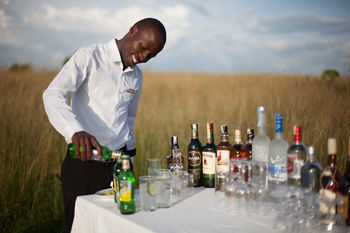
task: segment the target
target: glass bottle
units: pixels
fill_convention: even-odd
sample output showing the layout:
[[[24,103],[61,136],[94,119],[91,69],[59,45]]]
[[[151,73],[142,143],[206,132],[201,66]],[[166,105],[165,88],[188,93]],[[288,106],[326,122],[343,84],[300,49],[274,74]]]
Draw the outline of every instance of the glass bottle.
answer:
[[[282,134],[283,130],[283,125],[282,120],[283,122],[282,114],[278,113],[275,116],[275,136],[271,142],[269,146],[269,153],[268,176],[268,184],[269,190],[277,190],[279,186],[287,184],[287,152],[289,145],[284,139]]]
[[[328,206],[323,200],[332,201],[336,201],[336,194],[338,190],[338,186],[341,178],[341,174],[336,164],[336,138],[328,138],[328,164],[321,174],[320,181],[320,198],[321,196],[320,205],[320,212],[326,215],[330,212],[335,215],[336,209],[335,204],[330,210]],[[324,222],[328,223],[330,219],[324,219],[320,222]]]
[[[228,130],[228,126],[226,125],[221,125],[221,140],[219,144],[217,146],[217,160],[216,173],[229,173],[229,167],[230,159],[234,157],[234,153],[232,145],[229,143]]]
[[[234,135],[234,140],[233,147],[234,155],[233,159],[238,159],[242,158],[242,155],[241,155],[243,148],[242,135],[241,130],[237,129],[236,128]]]
[[[338,214],[342,215],[344,217],[346,225],[350,226],[350,139],[349,137],[348,146],[348,150],[347,161],[344,176],[340,179],[337,195],[337,199],[343,201],[339,205],[337,209]]]
[[[198,124],[191,124],[191,132],[192,136],[187,148],[188,156],[188,172],[193,175],[194,186],[197,187],[201,185],[202,171],[202,163],[201,165],[202,159],[201,153],[202,147],[202,145],[198,137]]]
[[[293,128],[294,134],[294,138],[293,142],[288,149],[287,153],[288,159],[288,184],[299,186],[302,184],[300,184],[301,174],[301,168],[306,161],[307,147],[303,144],[302,139],[302,135],[301,126],[294,126]]]
[[[129,156],[127,155],[123,155],[122,158],[122,170],[119,175],[118,178],[119,182],[120,198],[120,207],[119,207],[121,214],[131,214],[135,212],[134,192],[135,188],[135,179],[133,174],[130,169],[130,163]]]
[[[202,168],[203,177],[202,181],[204,187],[213,188],[215,185],[215,176],[216,156],[217,148],[215,144],[214,145],[214,140],[213,123],[207,123],[207,144],[203,147],[202,151],[203,169]]]
[[[168,167],[172,172],[183,171],[184,165],[184,158],[178,145],[178,137],[176,136],[172,136],[171,139],[171,152],[169,156],[167,156],[167,161]]]
[[[309,146],[307,150],[307,160],[305,164],[301,167],[301,186],[307,188],[308,188],[314,192],[318,193],[320,189],[320,176],[323,169],[322,165],[317,162],[316,159],[316,147],[314,146]]]
[[[102,154],[100,159],[98,156],[98,153],[96,149],[97,148],[92,148],[92,155],[91,160],[95,160],[105,162],[110,161],[108,160],[113,159],[113,151],[109,149],[109,148],[105,146],[101,146],[102,150]],[[73,143],[69,143],[68,148],[68,157],[72,158],[76,158],[75,151],[75,144]],[[82,149],[80,145],[79,150],[81,153],[82,151]]]
[[[120,201],[119,203],[120,198],[119,187],[118,177],[120,173],[122,170],[122,156],[125,154],[122,152],[118,152],[120,153],[114,153],[114,157],[116,162],[115,163],[113,171],[113,176],[114,194],[115,194],[114,197],[115,203],[117,203],[119,208]]]
[[[257,125],[258,129],[258,133],[257,134],[254,138],[252,142],[252,159],[255,161],[260,162],[264,162],[267,164],[269,160],[269,156],[268,152],[269,148],[270,140],[269,136],[266,135],[266,108],[261,106],[257,108],[258,116]]]
[[[252,142],[254,138],[254,129],[250,128],[251,129],[247,129],[247,141],[241,153],[242,158],[244,158],[248,160],[251,160],[252,158]]]

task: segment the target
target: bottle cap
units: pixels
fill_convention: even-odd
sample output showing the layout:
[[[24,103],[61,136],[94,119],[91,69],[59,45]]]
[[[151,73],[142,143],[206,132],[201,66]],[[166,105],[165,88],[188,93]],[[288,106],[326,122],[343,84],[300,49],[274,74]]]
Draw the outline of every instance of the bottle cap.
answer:
[[[242,139],[242,135],[241,130],[237,129],[235,131],[235,141],[241,141]]]
[[[226,125],[221,125],[221,135],[228,135],[228,126]]]
[[[328,154],[336,154],[336,139],[334,138],[328,138]]]
[[[254,133],[254,129],[252,128],[248,128],[247,131],[247,135],[255,134]]]
[[[282,122],[283,118],[281,113],[276,113],[275,116],[275,132],[281,133],[282,131]]]
[[[297,125],[294,125],[293,129],[294,133],[294,141],[296,142],[300,142],[302,141],[301,130],[301,126]]]

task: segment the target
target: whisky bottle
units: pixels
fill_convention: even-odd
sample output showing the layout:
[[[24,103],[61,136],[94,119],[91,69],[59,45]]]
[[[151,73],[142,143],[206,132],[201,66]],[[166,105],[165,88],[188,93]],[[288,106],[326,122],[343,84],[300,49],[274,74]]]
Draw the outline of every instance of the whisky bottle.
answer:
[[[229,143],[228,130],[228,126],[226,125],[221,125],[221,140],[219,144],[217,146],[217,160],[216,173],[225,173],[229,174],[229,167],[230,159],[234,157],[234,153],[232,145]]]
[[[213,188],[215,185],[215,176],[216,156],[217,148],[215,144],[214,145],[214,140],[213,123],[207,123],[207,144],[203,147],[202,152],[202,160],[203,170],[202,168],[203,173],[202,182],[204,187]]]
[[[238,159],[242,158],[242,155],[241,155],[243,148],[242,135],[241,130],[237,129],[236,128],[234,135],[233,151],[234,151],[233,156],[234,157],[229,159]]]
[[[122,170],[119,175],[118,177],[120,194],[120,210],[121,214],[131,214],[135,213],[134,191],[135,191],[135,179],[133,174],[130,169],[130,162],[129,157],[128,155],[124,155],[123,157],[122,155]]]
[[[198,137],[198,124],[191,124],[191,132],[192,136],[187,148],[188,156],[188,172],[193,175],[194,186],[197,187],[201,185],[202,171],[202,163],[201,165],[202,159],[201,153],[202,147],[202,145]]]
[[[292,185],[299,186],[301,185],[300,181],[301,177],[301,168],[306,161],[307,147],[303,144],[302,139],[302,135],[301,126],[294,126],[293,128],[294,134],[294,138],[293,142],[288,149],[287,153],[288,159],[288,184]]]
[[[337,199],[343,201],[338,205],[337,210],[338,214],[342,215],[344,217],[346,225],[350,225],[350,174],[350,139],[349,137],[348,146],[348,150],[347,161],[344,176],[340,179],[337,195]]]
[[[316,159],[316,148],[315,146],[311,146],[307,148],[307,160],[305,164],[301,167],[301,186],[309,189],[316,193],[318,193],[320,189],[320,176],[323,170],[323,169],[322,165],[317,162]]]
[[[334,214],[336,213],[336,208],[334,205],[330,210],[327,205],[323,200],[327,200],[329,201],[336,200],[336,195],[341,177],[341,174],[336,164],[336,138],[328,138],[328,164],[321,174],[320,183],[320,198],[321,196],[320,205],[320,212],[326,215],[330,212]],[[330,220],[325,218],[322,222],[328,223]]]
[[[250,128],[251,129],[247,129],[247,140],[245,145],[241,153],[242,158],[249,160],[253,159],[252,158],[252,142],[254,138],[254,129]]]

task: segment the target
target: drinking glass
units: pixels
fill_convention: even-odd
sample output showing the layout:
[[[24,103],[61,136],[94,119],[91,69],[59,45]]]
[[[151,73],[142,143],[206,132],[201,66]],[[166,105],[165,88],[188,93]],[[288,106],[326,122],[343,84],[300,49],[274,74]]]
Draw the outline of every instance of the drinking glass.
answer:
[[[156,201],[157,193],[157,188],[156,181],[154,176],[140,176],[139,178],[140,192],[140,196],[141,210],[146,211],[153,211],[157,209],[157,199]]]
[[[167,208],[171,206],[171,170],[169,169],[159,169],[156,171],[156,175],[157,193],[156,198],[158,207],[163,208]]]
[[[156,176],[156,170],[161,169],[161,158],[149,158],[148,160],[147,158],[147,162],[148,174],[150,176]]]

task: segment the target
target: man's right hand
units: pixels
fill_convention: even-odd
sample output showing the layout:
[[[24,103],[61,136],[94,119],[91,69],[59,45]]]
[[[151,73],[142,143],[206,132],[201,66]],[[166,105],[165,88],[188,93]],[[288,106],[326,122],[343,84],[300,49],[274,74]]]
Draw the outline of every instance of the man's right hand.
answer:
[[[92,156],[92,147],[96,148],[98,152],[98,156],[101,157],[102,151],[102,149],[95,137],[84,131],[80,131],[75,133],[72,137],[72,141],[75,145],[75,149],[76,157],[81,159],[82,161],[87,160],[89,160]],[[80,152],[79,147],[83,148],[82,149],[81,153],[78,152]]]

